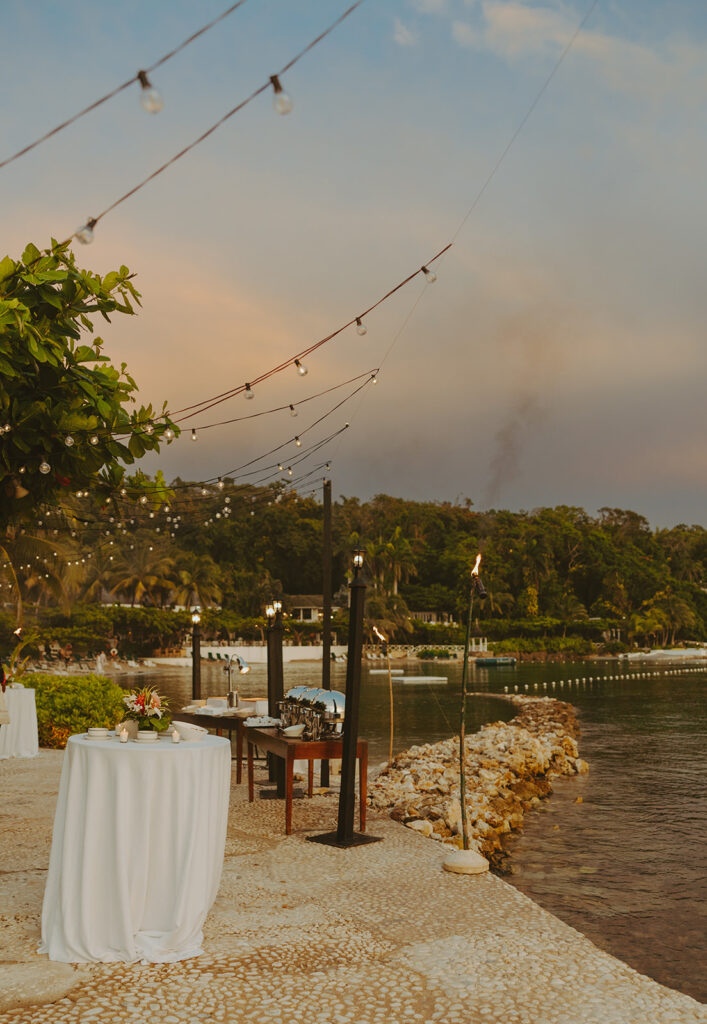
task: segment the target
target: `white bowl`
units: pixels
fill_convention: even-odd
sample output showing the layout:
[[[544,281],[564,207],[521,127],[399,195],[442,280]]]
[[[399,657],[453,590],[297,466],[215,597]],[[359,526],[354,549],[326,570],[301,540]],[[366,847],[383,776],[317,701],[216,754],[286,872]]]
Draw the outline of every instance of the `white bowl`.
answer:
[[[181,740],[200,740],[204,738],[208,735],[207,729],[195,724],[178,721],[173,722],[174,729],[179,735]]]
[[[139,730],[137,737],[138,741],[147,742],[156,742],[158,739],[158,734],[153,730]]]
[[[303,724],[298,724],[287,727],[282,730],[284,736],[291,738],[299,738],[304,734],[305,725]]]
[[[96,727],[92,727],[87,730],[88,736],[92,738],[107,738],[109,731],[107,728]]]

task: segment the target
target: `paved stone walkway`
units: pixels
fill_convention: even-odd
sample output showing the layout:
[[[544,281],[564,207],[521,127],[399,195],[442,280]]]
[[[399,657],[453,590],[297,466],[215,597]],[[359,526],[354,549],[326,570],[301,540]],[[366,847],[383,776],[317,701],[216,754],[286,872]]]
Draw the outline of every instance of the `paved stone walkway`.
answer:
[[[260,800],[248,806],[245,786],[233,786],[225,865],[221,888],[206,925],[205,956],[173,965],[101,965],[76,967],[52,963],[34,953],[39,940],[40,915],[62,752],[42,751],[37,759],[0,761],[0,1024],[145,1024],[176,1024],[206,1021],[269,1024],[432,1024],[684,1024],[707,1020],[707,1008],[636,973],[493,875],[455,876],[440,870],[443,848],[386,818],[371,814],[369,831],[385,841],[344,851],[305,842],[306,834],[335,828],[337,799],[323,795],[294,802],[294,834],[284,836],[284,808],[280,801]]]

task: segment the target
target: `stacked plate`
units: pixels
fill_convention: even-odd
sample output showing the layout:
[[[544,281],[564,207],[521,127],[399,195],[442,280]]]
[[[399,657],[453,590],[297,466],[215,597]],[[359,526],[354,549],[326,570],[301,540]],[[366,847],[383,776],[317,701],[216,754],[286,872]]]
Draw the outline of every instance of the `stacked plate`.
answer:
[[[108,738],[109,730],[106,728],[93,727],[88,729],[87,734],[86,733],[88,739],[97,740],[104,740]]]
[[[147,743],[154,742],[158,740],[158,733],[153,730],[139,730],[137,737],[137,741]]]

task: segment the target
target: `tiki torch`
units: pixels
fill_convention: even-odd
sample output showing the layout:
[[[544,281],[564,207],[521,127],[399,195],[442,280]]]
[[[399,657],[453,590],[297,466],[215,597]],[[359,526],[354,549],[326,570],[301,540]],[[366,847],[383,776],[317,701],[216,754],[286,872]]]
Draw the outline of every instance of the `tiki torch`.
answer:
[[[389,687],[389,726],[390,730],[389,743],[389,754],[388,763],[392,764],[393,754],[394,722],[394,712],[393,697],[392,678],[389,645],[387,639],[374,624],[373,629],[374,634],[382,641],[384,654],[386,655]]]
[[[466,705],[469,649],[474,598],[476,594],[482,600],[488,595],[478,572],[481,561],[481,554],[477,554],[475,563],[471,571],[471,580],[462,672],[460,702],[459,749],[460,802],[463,848],[455,851],[444,860],[443,867],[449,871],[472,874],[488,870],[488,861],[475,851],[470,850],[466,810],[465,744],[466,718]]]

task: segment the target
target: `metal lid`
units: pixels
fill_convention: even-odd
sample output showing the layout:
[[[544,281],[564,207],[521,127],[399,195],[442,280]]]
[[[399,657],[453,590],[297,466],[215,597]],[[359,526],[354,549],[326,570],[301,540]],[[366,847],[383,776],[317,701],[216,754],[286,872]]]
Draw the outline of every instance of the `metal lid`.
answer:
[[[298,701],[301,699],[302,694],[310,689],[310,687],[304,685],[300,685],[290,689],[285,695],[285,698],[288,699]]]

